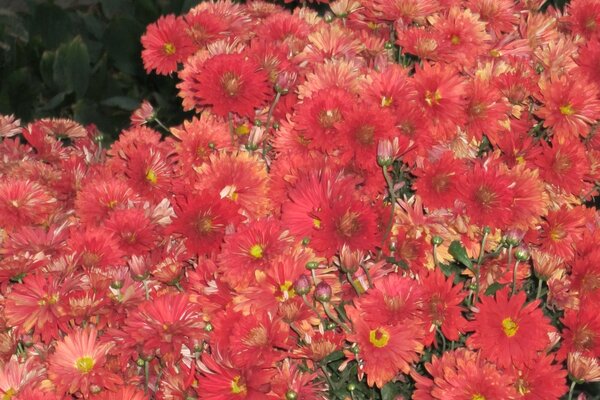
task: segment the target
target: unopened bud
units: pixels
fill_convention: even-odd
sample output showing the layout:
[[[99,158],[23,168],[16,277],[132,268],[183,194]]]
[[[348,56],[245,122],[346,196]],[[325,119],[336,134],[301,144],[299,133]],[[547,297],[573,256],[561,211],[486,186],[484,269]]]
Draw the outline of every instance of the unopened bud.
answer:
[[[254,125],[250,130],[250,132],[246,146],[247,150],[253,151],[259,148],[264,139],[265,133],[265,129],[261,126]]]
[[[303,274],[298,277],[294,284],[294,290],[297,294],[301,296],[305,295],[309,293],[311,288],[311,282],[309,278],[305,275]]]
[[[314,296],[317,301],[324,303],[328,302],[331,298],[332,294],[332,290],[330,285],[326,282],[325,281],[321,281],[316,287]]]
[[[287,94],[294,84],[297,78],[297,74],[293,72],[281,72],[277,77],[275,85],[275,91],[283,95]]]
[[[438,246],[442,244],[443,242],[443,238],[440,238],[442,237],[435,235],[437,236],[433,236],[431,241],[433,245]]]
[[[326,11],[323,16],[323,20],[327,23],[331,23],[334,19],[335,17],[333,13],[329,11]]]
[[[359,269],[363,258],[363,253],[360,251],[353,251],[348,247],[344,244],[340,252],[339,259],[340,263],[340,270],[345,273],[349,273],[353,274]]]
[[[507,245],[514,247],[518,246],[521,242],[524,236],[524,232],[520,230],[515,229],[511,229],[506,232],[505,238],[504,238]]]
[[[307,262],[305,266],[307,270],[314,270],[318,268],[319,264],[318,262],[314,261],[309,261],[311,262]]]
[[[296,400],[298,396],[296,392],[290,389],[290,390],[287,391],[285,395],[286,400]]]
[[[387,167],[392,165],[396,157],[399,147],[398,142],[398,138],[394,138],[394,141],[389,140],[379,140],[377,148],[377,160],[378,164],[382,167]]]
[[[529,251],[527,248],[523,246],[519,246],[519,247],[515,249],[515,258],[519,261],[526,261],[529,259],[530,255]]]

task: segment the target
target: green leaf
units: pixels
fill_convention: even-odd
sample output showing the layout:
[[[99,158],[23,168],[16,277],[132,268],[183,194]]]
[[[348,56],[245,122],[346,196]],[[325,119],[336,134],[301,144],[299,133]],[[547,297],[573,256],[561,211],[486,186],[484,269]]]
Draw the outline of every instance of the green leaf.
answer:
[[[41,2],[34,7],[32,19],[30,23],[30,33],[32,37],[35,36],[39,37],[44,45],[46,49],[54,49],[64,42],[68,40],[74,36],[74,24],[66,11],[55,5],[49,2]]]
[[[499,290],[507,286],[509,284],[501,284],[497,282],[493,282],[486,290],[485,293],[486,296],[493,296]]]
[[[88,88],[90,75],[90,61],[87,48],[80,36],[78,36],[69,43],[62,45],[57,49],[53,67],[53,76],[55,84],[68,93],[75,92],[78,98],[82,98]]]
[[[100,103],[105,106],[116,107],[128,111],[133,111],[139,106],[140,102],[133,98],[125,96],[116,96],[105,99]]]
[[[382,387],[381,392],[382,400],[395,400],[397,397],[401,392],[401,391],[395,383],[391,382],[388,383]]]
[[[45,51],[42,55],[40,61],[40,74],[45,85],[51,88],[55,87],[53,74],[54,69],[55,53],[54,51]]]
[[[130,75],[144,74],[141,58],[141,46],[140,39],[145,28],[135,20],[130,18],[117,18],[112,20],[104,35],[103,40],[110,59],[114,65],[121,71]]]
[[[339,350],[330,354],[320,362],[324,365],[331,363],[331,362],[343,359],[345,356],[343,352],[344,351]]]
[[[54,109],[60,105],[64,100],[66,96],[67,93],[64,92],[60,92],[54,96],[39,108],[38,111],[49,111]]]
[[[453,241],[449,247],[449,254],[453,256],[455,260],[456,260],[464,265],[471,270],[473,268],[473,264],[467,254],[465,249],[459,241]]]

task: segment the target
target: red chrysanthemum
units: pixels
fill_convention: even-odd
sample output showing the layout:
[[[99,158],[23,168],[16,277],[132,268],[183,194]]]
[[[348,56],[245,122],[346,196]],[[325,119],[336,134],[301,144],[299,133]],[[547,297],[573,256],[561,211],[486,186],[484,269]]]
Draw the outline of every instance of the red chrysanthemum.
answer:
[[[577,241],[581,239],[585,228],[585,225],[589,215],[587,211],[584,207],[578,207],[570,209],[564,206],[557,210],[549,212],[541,226],[541,230],[539,234],[539,239],[540,249],[553,255],[561,257],[567,260],[573,259],[574,254],[574,246]]]
[[[600,4],[595,0],[572,0],[567,6],[567,15],[566,19],[573,33],[579,34],[587,39],[600,38]]]
[[[445,400],[480,400],[491,399],[514,400],[520,398],[513,386],[514,382],[512,376],[504,373],[495,365],[479,354],[463,348],[452,351],[446,352],[439,358],[434,355],[431,362],[425,364],[426,369],[433,379],[422,376],[414,372],[410,375],[416,380],[416,388],[412,398],[416,400],[430,400],[434,399]]]
[[[122,378],[108,371],[105,366],[107,353],[115,344],[111,342],[100,344],[97,340],[97,332],[95,328],[74,331],[57,343],[56,350],[48,359],[48,377],[57,387],[60,394],[74,394],[80,392],[86,400],[89,397],[92,386],[102,389],[116,390],[118,386],[123,384]]]
[[[12,177],[4,178],[0,185],[0,228],[12,230],[22,225],[35,225],[47,222],[49,217],[55,208],[57,201],[47,190],[38,183],[28,180],[17,179]]]
[[[168,229],[169,232],[180,234],[186,239],[185,244],[190,254],[209,254],[218,250],[220,246],[228,226],[235,226],[241,219],[236,205],[227,198],[223,199],[205,190],[195,196],[181,195],[175,198],[175,208],[176,216]]]
[[[157,74],[166,75],[171,73],[177,70],[177,64],[185,60],[197,50],[193,42],[186,32],[186,24],[182,18],[170,15],[160,17],[154,24],[148,25],[146,32],[141,39],[142,47],[143,45],[142,58],[146,71],[149,72],[155,70]]]
[[[429,209],[444,208],[452,208],[455,200],[458,194],[457,187],[460,177],[464,175],[466,169],[463,162],[459,159],[455,159],[453,153],[448,151],[443,153],[437,160],[430,161],[425,158],[423,168],[416,168],[412,171],[416,176],[413,186],[416,192],[422,199],[425,207]]]
[[[542,144],[542,151],[534,158],[533,163],[540,169],[540,177],[546,181],[567,192],[572,194],[579,195],[585,186],[584,178],[588,174],[590,166],[589,162],[586,156],[586,150],[579,140],[554,140],[551,147],[546,144]]]
[[[21,362],[14,354],[9,361],[0,366],[0,395],[3,400],[9,400],[13,398],[19,400],[26,398],[21,394],[28,388],[33,388],[38,386],[42,380],[44,375],[44,370],[42,366],[35,357],[28,358],[25,362]]]
[[[577,352],[587,357],[600,357],[600,315],[597,311],[594,306],[588,303],[584,305],[579,311],[570,310],[566,310],[565,315],[561,320],[564,327],[562,334],[562,344],[557,354],[562,359],[566,359],[568,353],[573,352]]]
[[[539,300],[525,304],[526,294],[523,290],[509,298],[507,287],[496,293],[495,298],[484,296],[478,306],[479,310],[468,329],[475,332],[467,340],[467,345],[471,348],[480,349],[482,356],[497,363],[500,367],[520,366],[529,364],[541,352],[545,351],[550,342],[549,333],[555,331],[539,307]]]
[[[205,47],[209,44],[229,35],[228,26],[227,21],[217,15],[206,10],[201,10],[203,11],[191,12],[185,15],[184,18],[186,25],[186,32],[193,42],[198,48]]]
[[[119,210],[112,213],[110,218],[106,221],[105,228],[109,231],[118,239],[120,249],[127,255],[142,254],[152,249],[158,235],[155,231],[155,226],[143,210],[136,208]]]
[[[467,109],[467,114],[468,118],[465,127],[465,129],[469,136],[481,141],[484,134],[489,138],[492,143],[496,143],[503,128],[500,122],[506,119],[509,109],[508,105],[500,93],[500,91],[491,84],[480,79],[476,79],[469,83],[467,91],[468,102]]]
[[[362,369],[367,376],[367,382],[369,386],[375,385],[380,388],[390,381],[399,373],[409,373],[412,363],[417,362],[423,349],[423,345],[419,338],[422,329],[422,325],[399,322],[393,325],[387,325],[383,322],[367,321],[363,312],[354,308],[346,308],[347,314],[353,325],[353,332],[347,335],[347,340],[358,344],[359,352],[357,356],[362,362]]]
[[[514,369],[513,373],[515,377],[515,388],[520,395],[518,398],[525,400],[558,400],[567,392],[566,379],[567,372],[561,363],[556,363],[552,355],[542,355],[532,360],[529,365],[519,369]]]
[[[125,322],[125,332],[142,347],[144,354],[149,355],[159,355],[161,359],[170,363],[177,361],[181,357],[182,345],[192,348],[195,340],[199,340],[205,336],[204,328],[205,324],[200,309],[197,304],[191,303],[188,296],[184,294],[168,294],[140,304],[138,308],[129,315]]]
[[[598,90],[596,86],[579,77],[565,75],[560,78],[540,81],[540,101],[544,104],[535,114],[544,120],[544,126],[552,129],[555,135],[560,138],[571,138],[576,139],[580,136],[586,137],[590,131],[590,126],[600,119],[600,101],[598,97]]]
[[[184,70],[180,76],[183,81],[180,85],[182,98],[191,97],[195,103],[195,107],[210,107],[215,114],[225,117],[231,112],[239,114],[240,116],[253,117],[255,109],[263,106],[270,97],[271,89],[268,83],[268,78],[266,74],[253,59],[244,54],[219,54],[208,59],[198,66],[196,71]]]
[[[514,180],[508,175],[499,170],[498,164],[490,163],[475,164],[472,171],[468,171],[458,179],[457,190],[459,194],[459,198],[465,205],[465,212],[470,218],[470,223],[482,226],[488,226],[492,228],[502,228],[507,226],[512,220],[512,208],[514,193]]]
[[[125,264],[123,258],[124,254],[121,250],[116,237],[102,228],[90,228],[77,230],[73,229],[70,237],[68,241],[69,247],[76,257],[76,260],[79,265],[86,269],[102,268],[106,269]]]
[[[82,222],[88,224],[98,224],[108,218],[113,211],[126,208],[131,205],[135,204],[139,201],[139,197],[131,187],[127,183],[120,179],[108,178],[103,177],[89,180],[77,194],[75,202],[75,211]]]
[[[433,326],[441,330],[442,334],[448,339],[453,341],[457,341],[460,335],[466,331],[467,323],[462,314],[463,310],[461,304],[465,297],[462,284],[453,285],[453,278],[445,278],[441,271],[436,269],[423,278],[421,282],[425,327],[428,334],[424,341],[425,346],[435,342],[435,329],[428,329]]]

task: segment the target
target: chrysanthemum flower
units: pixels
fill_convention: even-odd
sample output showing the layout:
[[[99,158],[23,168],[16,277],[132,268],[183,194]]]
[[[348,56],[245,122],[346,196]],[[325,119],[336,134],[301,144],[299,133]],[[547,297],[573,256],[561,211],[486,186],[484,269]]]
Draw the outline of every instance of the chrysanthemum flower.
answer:
[[[562,334],[562,343],[557,355],[563,359],[571,352],[577,352],[586,357],[600,357],[600,316],[591,304],[584,304],[579,311],[570,310],[566,310],[565,315],[561,320],[564,327]]]
[[[554,140],[551,147],[546,144],[542,144],[542,150],[533,161],[537,165],[540,170],[540,175],[542,179],[569,193],[577,195],[582,191],[585,186],[584,180],[589,170],[589,162],[586,156],[586,150],[579,140]]]
[[[69,247],[77,257],[77,263],[86,269],[101,268],[107,268],[124,264],[123,258],[124,254],[121,250],[116,238],[104,229],[100,228],[90,228],[79,230],[73,228],[71,236],[68,241]]]
[[[574,255],[574,246],[576,242],[582,238],[588,216],[587,210],[583,207],[577,207],[570,209],[564,206],[555,211],[549,211],[544,223],[542,223],[539,238],[540,249],[556,256],[561,257],[566,260],[570,260]]]
[[[149,396],[139,389],[134,386],[127,385],[129,386],[122,386],[117,390],[113,392],[109,391],[103,391],[98,395],[98,399],[103,400],[148,400]]]
[[[465,205],[465,212],[470,218],[470,223],[482,226],[488,226],[492,228],[503,228],[510,224],[512,217],[512,208],[515,182],[509,175],[500,171],[499,166],[490,159],[488,162],[483,164],[475,164],[472,171],[468,171],[463,175],[459,177],[457,188],[459,194],[459,198]]]
[[[195,189],[199,191],[208,190],[217,190],[222,198],[227,198],[240,207],[240,211],[250,219],[255,219],[267,216],[272,208],[268,195],[268,186],[269,180],[265,165],[258,157],[246,152],[229,154],[223,153],[216,155],[211,155],[208,162],[196,168],[197,178]]]
[[[416,100],[423,110],[429,121],[429,126],[441,132],[447,129],[451,131],[451,137],[453,137],[455,126],[463,124],[466,120],[467,115],[466,112],[467,100],[465,96],[466,92],[465,82],[454,70],[449,67],[445,67],[440,64],[432,67],[426,62],[422,68],[417,67],[416,72],[413,79],[417,93]]]
[[[559,78],[540,81],[540,100],[544,106],[535,114],[544,120],[544,126],[552,129],[555,135],[560,138],[571,138],[575,139],[581,136],[586,137],[590,130],[590,126],[600,119],[600,104],[597,87],[583,79],[570,76],[563,76]]]
[[[600,68],[597,66],[600,65],[600,38],[598,38],[587,42],[585,46],[581,47],[579,52],[579,56],[576,60],[579,66],[579,70],[588,78],[590,82],[594,82],[596,85],[600,85]]]
[[[305,371],[301,364],[296,362],[292,362],[287,358],[278,369],[278,372],[272,383],[271,389],[278,398],[289,398],[295,395],[297,400],[322,400],[326,394],[326,390],[324,382],[319,382],[317,373],[312,373],[309,371]]]
[[[600,358],[587,357],[577,352],[569,353],[567,360],[568,371],[571,378],[577,382],[583,383],[584,382],[596,382],[600,381]]]
[[[198,385],[197,390],[199,399],[206,400],[213,400],[217,399],[228,400],[237,400],[241,399],[254,400],[267,399],[269,398],[267,394],[270,390],[270,383],[274,377],[276,370],[269,368],[239,368],[232,365],[231,361],[222,359],[217,355],[208,355],[204,354],[202,358],[201,371],[197,377]]]
[[[467,340],[467,345],[471,348],[480,349],[482,356],[497,363],[500,367],[520,366],[530,363],[539,353],[544,351],[550,342],[548,334],[555,330],[538,307],[540,302],[536,301],[525,304],[526,298],[526,293],[521,291],[509,298],[508,293],[508,287],[496,292],[495,298],[484,296],[478,306],[479,310],[468,329],[475,332]]]
[[[580,35],[587,39],[600,38],[600,4],[594,0],[572,0],[567,7],[566,19],[573,33],[579,34]]]
[[[36,182],[28,180],[18,179],[9,177],[3,180],[0,184],[0,227],[11,230],[22,225],[42,224],[47,221],[56,206],[57,201],[46,189]]]
[[[479,15],[480,20],[487,23],[487,28],[492,31],[498,36],[501,36],[502,32],[507,33],[512,31],[519,21],[517,11],[515,8],[515,4],[510,0],[469,0],[466,5],[470,10]]]
[[[467,114],[468,118],[465,127],[465,129],[469,136],[481,141],[484,134],[489,138],[492,143],[496,143],[500,133],[503,129],[499,122],[506,118],[509,110],[508,106],[498,90],[490,82],[485,82],[479,79],[475,79],[469,83],[467,91],[468,104],[467,107]]]
[[[221,244],[226,230],[229,225],[235,226],[239,221],[238,206],[228,199],[222,199],[214,194],[205,191],[193,196],[187,196],[181,195],[175,198],[175,205],[176,217],[168,228],[169,232],[180,234],[186,239],[185,244],[190,254],[208,254],[217,250]]]
[[[197,48],[205,47],[211,43],[216,41],[230,34],[228,30],[228,24],[224,18],[219,18],[219,16],[206,10],[201,11],[190,12],[184,16],[184,18],[186,25],[186,32]]]
[[[541,355],[531,361],[529,365],[520,369],[514,369],[513,373],[515,377],[515,389],[520,396],[517,398],[528,400],[543,400],[560,399],[568,390],[566,383],[566,378],[567,372],[561,363],[556,363],[553,356],[549,355]]]
[[[118,239],[120,249],[126,254],[130,255],[135,254],[140,254],[145,252],[151,250],[157,238],[156,227],[142,209],[135,208],[130,209],[114,211],[111,216],[106,222],[105,227],[109,231]]]
[[[21,391],[28,387],[35,387],[43,379],[44,371],[36,358],[31,357],[24,362],[19,362],[17,356],[12,356],[9,361],[3,364],[0,368],[0,395],[2,399],[10,400],[12,398],[21,399]]]
[[[223,278],[232,288],[237,289],[247,287],[251,282],[255,281],[256,271],[265,269],[270,262],[276,257],[283,254],[286,249],[291,243],[292,239],[287,232],[283,231],[279,223],[274,219],[257,221],[243,226],[235,233],[226,237],[218,258],[219,271],[223,274]]]
[[[65,315],[65,306],[63,298],[68,287],[59,281],[52,275],[35,274],[26,277],[23,284],[15,285],[6,299],[6,307],[4,311],[9,326],[16,327],[18,331],[24,333],[34,328],[35,333],[40,334],[45,342],[52,338],[57,338],[59,334],[58,328],[62,326],[61,318]]]
[[[215,114],[225,117],[232,112],[247,117],[253,117],[255,109],[265,104],[270,97],[271,89],[268,84],[268,79],[266,74],[252,58],[244,54],[218,54],[203,62],[195,73],[189,71],[181,76],[183,83],[179,86],[182,90],[180,96],[185,97],[192,97],[196,103],[196,107],[210,107]]]
[[[418,339],[423,326],[411,323],[404,324],[399,321],[393,325],[387,325],[383,320],[379,323],[375,322],[377,316],[371,315],[372,321],[367,321],[363,312],[354,308],[346,308],[347,314],[352,323],[354,328],[352,333],[347,334],[347,340],[358,344],[360,351],[358,355],[362,362],[363,369],[367,376],[367,382],[369,386],[375,385],[380,388],[393,379],[399,372],[408,373],[412,363],[417,361],[424,345]]]
[[[177,70],[177,64],[183,61],[197,50],[192,40],[186,32],[186,24],[182,18],[170,15],[160,17],[154,24],[148,25],[146,32],[141,38],[141,42],[143,47],[142,56],[144,67],[148,73],[155,69],[157,74],[163,75],[167,75]]]
[[[523,164],[514,167],[510,172],[515,182],[513,194],[513,203],[511,208],[513,213],[511,227],[525,230],[532,227],[539,225],[541,217],[544,217],[547,213],[549,202],[548,196],[543,183],[539,178],[538,174],[538,170],[529,170]]]
[[[204,328],[205,324],[198,305],[190,302],[187,294],[168,294],[142,303],[125,321],[125,332],[136,342],[142,346],[145,354],[150,355],[156,354],[169,363],[179,361],[182,345],[186,344],[189,348],[193,348],[193,340],[201,340],[205,335]]]
[[[381,18],[388,21],[395,21],[399,19],[407,25],[416,20],[421,20],[439,10],[440,6],[439,2],[432,0],[376,0],[370,0],[364,3],[374,10],[381,14]]]
[[[77,194],[75,202],[75,209],[77,214],[83,223],[90,224],[97,224],[107,219],[112,211],[125,208],[132,204],[136,204],[139,200],[139,195],[125,182],[121,179],[107,178],[90,179]]]
[[[595,304],[600,300],[600,251],[596,250],[584,256],[576,256],[574,261],[571,264],[571,275],[572,289],[583,304],[582,307],[589,307],[593,309]]]
[[[458,195],[457,189],[459,178],[464,174],[466,169],[462,161],[454,158],[452,152],[447,151],[442,154],[439,159],[431,161],[425,158],[423,168],[415,168],[413,171],[416,176],[413,186],[416,192],[422,199],[425,207],[431,210],[438,208],[452,208],[455,200]]]
[[[446,352],[439,358],[434,355],[431,362],[425,364],[425,368],[434,379],[427,378],[414,372],[410,374],[416,381],[416,389],[412,398],[416,400],[430,400],[434,399],[445,400],[478,400],[493,399],[514,400],[520,398],[514,387],[514,378],[509,374],[505,374],[495,365],[479,354],[462,348],[452,351]]]
[[[91,387],[95,386],[101,389],[116,390],[123,382],[119,376],[108,371],[105,367],[107,353],[115,344],[111,342],[100,344],[97,340],[97,332],[95,328],[83,330],[79,329],[70,333],[57,343],[56,350],[49,358],[48,376],[62,394],[74,394],[80,392],[85,399],[89,398]]]
[[[466,331],[467,323],[462,314],[463,310],[461,304],[466,294],[462,290],[463,284],[453,285],[453,277],[446,279],[441,271],[437,269],[423,278],[421,284],[425,325],[425,329],[428,333],[424,341],[425,346],[435,342],[435,330],[429,328],[433,326],[437,327],[447,339],[454,341],[458,340],[460,335]]]

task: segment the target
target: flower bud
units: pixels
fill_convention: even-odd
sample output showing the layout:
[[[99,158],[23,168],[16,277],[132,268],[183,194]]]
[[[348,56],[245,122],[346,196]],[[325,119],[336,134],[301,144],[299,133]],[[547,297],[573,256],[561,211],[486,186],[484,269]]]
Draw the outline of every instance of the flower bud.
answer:
[[[319,264],[318,262],[314,261],[309,261],[311,262],[307,262],[305,266],[307,270],[314,270],[318,268]]]
[[[443,238],[440,238],[442,237],[436,235],[432,237],[431,242],[433,245],[438,246],[442,244],[443,242]]]
[[[326,282],[325,281],[321,281],[316,287],[314,296],[317,301],[324,303],[328,302],[331,298],[332,294],[332,290],[330,285]]]
[[[352,382],[347,385],[347,390],[351,392],[354,392],[352,391],[356,390],[356,384],[353,382]]]
[[[363,259],[363,253],[360,251],[352,251],[345,243],[340,251],[339,262],[340,270],[345,273],[353,274],[359,269]]]
[[[515,253],[514,254],[516,259],[521,262],[526,261],[529,259],[530,255],[529,250],[524,246],[520,246],[515,249]]]
[[[277,77],[275,85],[275,91],[283,95],[287,94],[294,84],[297,78],[297,74],[293,72],[281,72]]]
[[[250,130],[250,132],[246,146],[247,150],[253,151],[259,148],[264,139],[265,133],[265,128],[261,126],[254,125]]]
[[[378,142],[377,153],[377,160],[378,164],[382,167],[387,167],[392,165],[396,157],[399,150],[398,138],[394,138],[394,141],[388,140],[381,140]]]
[[[286,400],[296,400],[298,396],[298,394],[294,391],[290,389],[290,390],[287,391],[285,395]]]
[[[525,233],[523,231],[516,229],[511,229],[506,232],[505,238],[504,238],[507,245],[514,247],[518,246],[521,242],[523,238]]]
[[[303,274],[298,277],[294,284],[294,289],[295,293],[301,296],[305,295],[309,293],[311,288],[311,283],[310,279],[305,275]]]
[[[333,13],[329,11],[326,11],[323,16],[323,20],[327,23],[332,23],[335,17]]]

